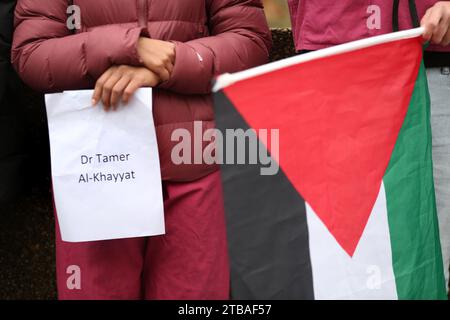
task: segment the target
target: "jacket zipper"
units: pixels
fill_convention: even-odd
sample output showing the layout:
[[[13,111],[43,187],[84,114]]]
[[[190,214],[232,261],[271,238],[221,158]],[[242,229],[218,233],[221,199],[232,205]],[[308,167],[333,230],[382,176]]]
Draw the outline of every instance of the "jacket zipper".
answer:
[[[148,0],[137,0],[138,2],[138,8],[137,6],[138,14],[138,22],[140,27],[147,27],[148,25]]]

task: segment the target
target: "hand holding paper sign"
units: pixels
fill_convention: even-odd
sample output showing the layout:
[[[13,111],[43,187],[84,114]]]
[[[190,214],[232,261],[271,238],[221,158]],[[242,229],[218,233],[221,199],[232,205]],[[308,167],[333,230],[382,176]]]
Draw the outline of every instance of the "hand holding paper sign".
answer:
[[[145,67],[135,67],[124,65],[111,67],[97,80],[94,92],[92,98],[92,104],[95,105],[101,100],[103,103],[105,110],[109,110],[111,106],[116,109],[121,97],[124,103],[127,103],[133,94],[141,87],[155,87],[160,81],[159,77],[154,73]]]
[[[166,81],[170,78],[175,62],[175,45],[170,42],[141,37],[137,48],[140,59],[145,67],[135,67],[124,65],[111,67],[97,80],[91,104],[96,105],[101,99],[106,110],[108,110],[111,106],[115,109],[121,97],[123,102],[127,103],[130,98],[137,89],[141,87],[153,87],[157,85],[162,81]]]
[[[90,102],[93,91],[69,91],[56,94],[46,95],[46,102],[51,149],[52,175],[55,205],[63,241],[77,242],[137,237],[164,234],[164,221],[161,178],[157,143],[152,114],[152,90],[147,88],[136,91],[127,106],[120,105],[115,112],[106,112],[101,108],[93,108]]]

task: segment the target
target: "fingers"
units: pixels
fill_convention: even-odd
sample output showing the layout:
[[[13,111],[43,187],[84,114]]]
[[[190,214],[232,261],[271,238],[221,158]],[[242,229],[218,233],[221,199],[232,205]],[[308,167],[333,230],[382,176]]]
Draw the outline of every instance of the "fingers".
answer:
[[[114,66],[109,69],[97,80],[94,91],[93,95],[92,100],[93,105],[95,105],[100,101],[102,101],[105,110],[107,111],[111,109],[111,108],[116,109],[118,103],[125,89],[131,80],[132,75],[132,71],[131,67],[123,66]]]
[[[169,63],[166,67],[168,71],[170,76],[171,76],[171,75],[173,71],[174,67],[173,63]]]
[[[433,43],[436,37],[436,33],[439,28],[440,24],[441,16],[440,10],[439,10],[435,8],[430,8],[426,13],[426,14],[422,20],[425,31],[423,37],[425,41],[433,41]]]
[[[444,19],[443,13],[441,9],[438,9],[433,11],[430,15],[430,20],[432,21],[432,25],[434,28],[431,40],[433,43],[438,44],[442,41],[446,33],[448,28],[446,19]]]
[[[121,97],[123,96],[124,91],[129,84],[131,80],[130,76],[124,75],[116,84],[112,90],[111,99],[111,104],[114,110],[116,110]]]
[[[426,42],[430,41],[433,33],[434,27],[430,21],[429,20],[430,13],[431,9],[428,9],[425,14],[421,21],[421,26],[425,28],[423,36],[424,42]]]
[[[428,9],[426,13],[422,19],[421,24],[425,29],[423,37],[426,42],[430,41],[436,44],[444,44],[447,40],[447,35],[449,31],[450,14],[448,5],[446,6],[438,3],[429,9]]]
[[[159,55],[152,56],[147,62],[146,65],[147,68],[157,74],[161,81],[165,81],[169,80],[174,67],[172,62],[168,56]]]
[[[171,71],[173,68],[173,66],[159,65],[157,66],[155,66],[153,71],[157,74],[162,81],[166,81],[170,79]]]
[[[167,43],[165,52],[161,56],[159,61],[160,65],[159,66],[162,71],[160,72],[156,72],[162,81],[166,81],[169,80],[172,73],[174,67],[175,55],[174,45],[171,43]]]
[[[175,44],[168,42],[159,40],[149,39],[140,39],[138,46],[138,52],[143,63],[149,70],[157,74],[161,81],[166,81],[170,79],[172,72],[174,68],[175,58]]]
[[[116,85],[121,79],[122,78],[122,74],[116,70],[116,71],[112,73],[112,75],[108,78],[103,86],[102,95],[102,100],[105,110],[109,110],[111,106],[111,98],[113,93],[113,89]]]
[[[442,21],[437,28],[435,30],[431,39],[432,42],[436,44],[441,44],[447,32],[447,27],[444,22],[443,24]]]
[[[121,99],[126,103],[127,103],[138,88],[143,87],[154,87],[161,81],[157,74],[144,67],[120,66],[118,67],[113,67],[106,71],[98,80],[95,87],[92,100],[97,102],[102,101],[105,110],[107,111],[111,109],[115,110]]]
[[[441,44],[444,46],[446,46],[450,45],[450,29],[449,29],[444,37],[444,38]]]
[[[128,103],[132,95],[143,85],[143,81],[139,78],[134,78],[129,82],[127,86],[123,92],[122,99],[125,104]]]
[[[102,96],[103,87],[105,83],[112,74],[116,68],[115,66],[110,68],[105,72],[104,72],[102,76],[97,80],[92,98],[92,105],[95,106],[100,100]]]
[[[176,51],[175,50],[175,45],[172,43],[168,42],[167,45],[167,49],[168,51],[166,57],[167,60],[165,62],[166,67],[170,74],[172,74],[172,73],[174,66],[176,56],[175,55]]]

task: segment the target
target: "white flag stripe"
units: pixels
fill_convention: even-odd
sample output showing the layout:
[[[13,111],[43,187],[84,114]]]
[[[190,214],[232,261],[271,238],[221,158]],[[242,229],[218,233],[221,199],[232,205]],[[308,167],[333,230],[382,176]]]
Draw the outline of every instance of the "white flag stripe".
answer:
[[[314,292],[316,299],[397,299],[396,286],[392,263],[392,255],[384,185],[382,184],[375,204],[368,222],[353,257],[349,256],[342,248],[308,204],[306,204],[309,235],[309,243],[312,267]]]

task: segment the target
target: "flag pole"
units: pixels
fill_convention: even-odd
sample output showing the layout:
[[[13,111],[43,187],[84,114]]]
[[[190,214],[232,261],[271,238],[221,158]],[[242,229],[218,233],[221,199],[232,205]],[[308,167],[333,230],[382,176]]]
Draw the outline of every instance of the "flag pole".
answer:
[[[214,83],[212,91],[216,92],[225,88],[233,83],[274,71],[301,63],[348,52],[390,42],[422,36],[425,30],[421,27],[412,29],[376,36],[339,45],[295,56],[256,67],[235,73],[226,73],[219,76]]]

